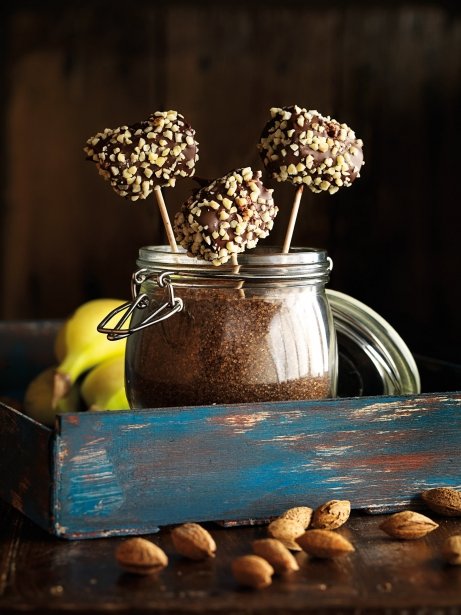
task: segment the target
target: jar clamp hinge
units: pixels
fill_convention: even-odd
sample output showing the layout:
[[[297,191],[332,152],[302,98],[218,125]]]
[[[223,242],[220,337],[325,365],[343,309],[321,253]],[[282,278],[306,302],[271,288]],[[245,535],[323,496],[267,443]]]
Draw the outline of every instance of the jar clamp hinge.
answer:
[[[132,300],[123,304],[113,310],[101,321],[97,327],[98,331],[107,335],[108,340],[113,341],[123,339],[134,333],[151,325],[165,320],[183,309],[183,302],[181,298],[175,296],[172,282],[169,276],[172,272],[163,272],[156,277],[156,282],[159,288],[166,288],[166,299],[158,308],[135,326],[131,327],[123,328],[136,309],[145,309],[149,304],[148,294],[140,292],[140,287],[143,282],[150,277],[147,269],[143,268],[135,272],[132,276],[131,284]],[[112,319],[121,314],[123,314],[116,324],[112,327],[107,326]]]

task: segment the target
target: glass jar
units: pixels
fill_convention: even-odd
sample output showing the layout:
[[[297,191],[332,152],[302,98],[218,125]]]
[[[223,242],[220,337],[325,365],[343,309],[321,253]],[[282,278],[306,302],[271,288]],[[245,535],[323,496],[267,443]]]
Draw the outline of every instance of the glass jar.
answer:
[[[308,248],[292,248],[289,254],[282,254],[278,248],[260,248],[238,256],[238,266],[230,265],[215,266],[205,261],[189,257],[185,252],[173,253],[167,246],[148,246],[140,249],[137,265],[140,269],[133,274],[133,301],[129,307],[131,318],[129,331],[112,331],[113,337],[129,335],[126,350],[126,386],[128,399],[132,409],[326,398],[336,395],[337,371],[337,346],[332,316],[325,292],[331,266],[331,261],[325,251]]]
[[[412,353],[395,329],[380,315],[368,306],[355,298],[338,291],[327,289],[326,293],[333,316],[338,344],[338,379],[337,396],[342,397],[350,397],[380,395],[405,395],[421,392],[421,383],[418,368]]]

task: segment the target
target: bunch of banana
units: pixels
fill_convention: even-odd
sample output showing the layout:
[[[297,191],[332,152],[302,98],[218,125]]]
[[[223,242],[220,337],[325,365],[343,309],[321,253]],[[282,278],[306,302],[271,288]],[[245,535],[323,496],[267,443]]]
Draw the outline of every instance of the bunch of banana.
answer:
[[[97,326],[108,313],[121,305],[124,301],[113,299],[96,299],[83,304],[67,319],[57,333],[54,350],[58,365],[47,369],[39,374],[29,385],[26,391],[23,404],[25,413],[46,425],[53,425],[56,413],[61,412],[74,412],[82,409],[115,410],[129,409],[129,405],[125,394],[124,373],[125,340],[110,341],[102,334],[97,331]]]

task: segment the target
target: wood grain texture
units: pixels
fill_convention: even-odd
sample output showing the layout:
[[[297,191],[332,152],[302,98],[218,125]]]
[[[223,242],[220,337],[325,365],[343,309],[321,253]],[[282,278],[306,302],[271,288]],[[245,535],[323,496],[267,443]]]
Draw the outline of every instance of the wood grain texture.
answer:
[[[312,402],[158,410],[122,413],[83,413],[61,417],[60,429],[55,433],[5,405],[0,405],[0,495],[46,528],[72,537],[153,531],[158,525],[180,520],[205,519],[236,519],[269,517],[304,496],[317,501],[327,493],[332,497],[346,492],[356,506],[376,510],[398,508],[412,501],[419,489],[443,483],[461,484],[461,478],[456,460],[459,455],[459,394],[428,395],[389,399],[382,397],[328,400],[324,402]],[[19,407],[28,379],[53,362],[53,341],[59,321],[0,323],[1,370],[0,375],[0,396],[9,398]],[[435,389],[449,366],[437,364],[432,376]],[[454,386],[457,370],[447,382]]]
[[[157,108],[179,108],[196,128],[201,150],[197,174],[210,178],[246,164],[261,167],[255,147],[271,106],[298,103],[348,122],[365,141],[366,166],[358,184],[333,196],[305,194],[293,243],[327,248],[335,263],[331,287],[355,296],[384,315],[414,351],[459,363],[461,337],[455,293],[459,266],[458,242],[461,190],[456,173],[461,160],[456,135],[460,133],[461,73],[461,5],[454,1],[332,2],[327,7],[311,1],[255,2],[138,2],[126,10],[126,3],[113,1],[108,11],[105,1],[56,3],[48,0],[39,4],[18,1],[5,11],[1,26],[3,57],[0,77],[4,91],[0,126],[4,158],[1,218],[0,317],[5,318],[63,318],[86,299],[99,296],[126,297],[139,246],[164,242],[160,219],[153,202],[135,206],[121,200],[83,159],[82,147],[86,138],[102,128],[138,120]],[[294,191],[292,186],[276,184],[276,198],[281,210],[269,242],[281,244]],[[171,214],[175,213],[195,183],[189,180],[164,193]],[[61,284],[67,292],[56,293]]]
[[[0,498],[9,502],[43,528],[51,530],[52,490],[51,478],[52,458],[51,444],[52,436],[52,431],[46,427],[30,419],[19,412],[0,403]]]
[[[0,503],[0,611],[11,613],[31,611],[38,614],[65,613],[74,615],[110,613],[156,615],[177,614],[287,615],[303,613],[371,615],[460,615],[461,567],[447,567],[441,556],[441,545],[448,536],[461,533],[461,520],[434,517],[440,527],[424,538],[416,541],[404,542],[391,539],[377,528],[383,517],[353,514],[345,526],[337,531],[353,543],[356,550],[351,555],[331,561],[310,558],[301,552],[295,555],[301,570],[291,575],[274,577],[272,585],[260,592],[241,589],[231,576],[231,562],[234,557],[251,552],[251,541],[267,536],[265,526],[225,529],[207,523],[207,527],[218,545],[216,558],[202,562],[190,562],[177,555],[173,547],[169,528],[148,537],[167,553],[170,565],[157,576],[138,577],[124,573],[117,566],[114,555],[116,548],[123,539],[117,538],[88,541],[61,541],[46,534],[5,504]]]
[[[418,492],[441,484],[461,488],[461,475],[458,462],[461,439],[461,394],[346,399],[306,402],[291,402],[185,408],[112,413],[85,413],[59,416],[59,429],[56,435],[53,515],[56,533],[70,538],[150,532],[158,526],[189,521],[265,519],[301,502],[316,506],[326,500],[339,497],[351,500],[353,508],[376,512],[397,510],[410,505],[418,506]]]

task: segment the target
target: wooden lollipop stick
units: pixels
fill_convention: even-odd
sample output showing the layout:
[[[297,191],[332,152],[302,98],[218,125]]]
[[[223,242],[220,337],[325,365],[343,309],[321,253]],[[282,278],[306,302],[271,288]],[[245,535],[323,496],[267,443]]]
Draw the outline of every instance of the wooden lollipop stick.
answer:
[[[172,252],[178,253],[178,249],[174,234],[165,203],[162,192],[160,186],[156,186],[154,189],[155,195],[164,225],[169,245],[170,245]]]
[[[231,262],[233,266],[233,273],[239,274],[240,266],[238,263],[238,260],[237,253],[233,252],[231,258]],[[239,295],[243,298],[245,298],[245,292],[242,288],[244,283],[245,282],[241,281],[236,285],[236,287],[239,291]]]
[[[297,217],[304,186],[302,183],[297,190],[293,204],[291,213],[286,234],[282,250],[282,253],[288,253],[290,249],[291,242]]]
[[[240,268],[240,267],[238,263],[238,258],[237,253],[233,252],[231,258],[231,262],[234,267],[233,273],[238,273]]]

